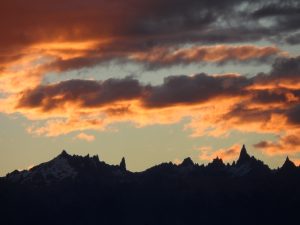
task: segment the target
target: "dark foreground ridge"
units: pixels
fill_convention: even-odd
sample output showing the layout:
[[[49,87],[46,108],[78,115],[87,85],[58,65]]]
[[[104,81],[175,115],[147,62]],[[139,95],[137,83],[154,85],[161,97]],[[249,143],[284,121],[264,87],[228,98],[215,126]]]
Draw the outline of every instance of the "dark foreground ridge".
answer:
[[[261,161],[248,154],[243,145],[239,158],[231,164],[224,164],[221,158],[216,158],[206,166],[195,164],[190,158],[186,158],[179,166],[172,163],[163,163],[141,172],[134,173],[127,170],[125,159],[122,158],[120,165],[109,165],[99,160],[98,156],[71,156],[65,151],[52,160],[34,167],[29,170],[15,171],[0,179],[0,224],[8,225],[12,224],[77,225],[111,224],[146,225],[180,224],[184,225],[195,224],[225,224],[254,225],[294,224],[298,222],[300,195],[300,169],[288,157],[282,167],[275,170],[271,169]]]

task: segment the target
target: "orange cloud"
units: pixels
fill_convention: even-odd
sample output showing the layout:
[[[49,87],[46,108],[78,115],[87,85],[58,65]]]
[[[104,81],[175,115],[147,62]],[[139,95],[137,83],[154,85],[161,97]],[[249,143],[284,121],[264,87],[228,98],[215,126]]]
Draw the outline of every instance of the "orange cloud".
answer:
[[[215,75],[202,74],[191,76],[172,76],[165,78],[164,83],[160,85],[145,85],[133,78],[109,79],[104,81],[88,80],[69,80],[47,85],[41,85],[22,92],[15,98],[15,109],[10,109],[21,113],[31,119],[54,119],[45,123],[44,127],[36,128],[31,128],[31,132],[41,135],[54,136],[69,133],[76,130],[95,129],[105,129],[112,124],[122,122],[131,122],[138,127],[153,124],[168,124],[177,122],[186,117],[192,118],[185,128],[192,130],[194,136],[208,135],[213,136],[223,136],[233,129],[245,132],[279,133],[284,131],[288,128],[293,129],[298,123],[298,116],[300,91],[283,88],[263,89],[250,89],[254,85],[261,82],[257,77],[249,78],[233,74]],[[272,81],[279,76],[273,70],[267,79]],[[287,66],[281,64],[281,70]]]
[[[228,148],[224,148],[216,150],[213,150],[209,147],[202,147],[198,150],[200,151],[199,158],[200,160],[209,161],[210,161],[218,157],[225,161],[231,161],[237,158],[239,154],[241,146],[239,145],[234,145]]]
[[[90,142],[94,141],[95,140],[95,136],[86,134],[87,133],[79,133],[75,138],[80,140],[84,140]]]
[[[300,159],[296,158],[292,158],[292,160],[295,164],[296,166],[300,166]]]
[[[66,120],[62,119],[58,119],[48,120],[44,126],[40,127],[38,127],[32,126],[27,129],[28,132],[37,135],[43,135],[51,137],[57,136],[70,133],[74,131],[95,130],[103,130],[105,126],[105,122],[104,121],[100,119],[90,118],[89,119],[85,118],[71,118]]]
[[[269,155],[277,155],[286,154],[295,155],[295,154],[300,152],[300,140],[299,136],[300,134],[300,130],[299,128],[296,130],[288,131],[287,134],[280,136],[277,141],[272,142],[268,141],[262,141],[258,143],[254,144],[254,147],[261,150],[265,153]]]
[[[24,114],[35,120],[47,119],[45,123],[37,123],[28,128],[28,132],[35,135],[43,135],[52,137],[67,134],[76,131],[93,130],[104,131],[114,130],[111,126],[118,123],[129,122],[137,127],[141,127],[158,124],[173,124],[178,122],[193,110],[193,106],[187,108],[183,107],[177,107],[158,109],[145,109],[136,101],[131,101],[133,102],[118,103],[116,105],[112,104],[102,108],[83,109],[74,107],[73,110],[67,111],[63,114],[60,114],[63,110],[59,110],[59,115],[56,111],[46,117],[44,112],[40,115],[34,111],[34,114],[29,110]]]
[[[229,61],[242,61],[259,60],[263,60],[268,57],[283,54],[277,47],[259,47],[252,45],[228,46],[230,45],[215,45],[213,46],[195,46],[188,48],[179,48],[175,49],[171,48],[158,47],[146,52],[140,52],[134,53],[129,56],[130,59],[159,66],[160,65],[166,65],[190,63],[208,62],[223,63]]]

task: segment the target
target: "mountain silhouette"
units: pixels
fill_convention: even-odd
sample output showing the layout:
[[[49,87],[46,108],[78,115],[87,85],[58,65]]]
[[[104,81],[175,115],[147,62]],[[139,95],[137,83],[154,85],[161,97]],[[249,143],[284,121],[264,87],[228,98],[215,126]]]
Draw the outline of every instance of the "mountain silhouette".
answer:
[[[194,163],[190,157],[188,157],[184,159],[181,164],[182,167],[187,167],[194,166]]]
[[[51,160],[24,171],[13,171],[0,179],[0,223],[6,225],[33,224],[54,225],[67,224],[77,225],[96,224],[128,224],[132,225],[139,224],[157,225],[172,224],[234,224],[238,225],[269,224],[294,224],[298,217],[300,194],[300,169],[287,157],[282,167],[278,169],[271,169],[261,161],[248,154],[245,146],[243,145],[238,160],[230,164],[225,164],[221,158],[217,157],[205,166],[195,163],[188,156],[181,164],[177,165],[171,162],[159,164],[141,172],[131,172],[126,169],[126,164],[124,156],[119,165],[110,165],[100,160],[98,156],[87,156],[70,155],[64,149],[58,156]]]
[[[120,169],[124,171],[126,171],[126,165],[125,158],[123,157],[120,163]]]
[[[279,171],[281,174],[290,175],[294,173],[297,173],[299,169],[289,158],[288,155],[284,163]]]
[[[238,166],[240,164],[241,164],[249,162],[251,158],[249,154],[247,152],[245,145],[243,145],[241,150],[240,153],[239,157],[237,161]]]

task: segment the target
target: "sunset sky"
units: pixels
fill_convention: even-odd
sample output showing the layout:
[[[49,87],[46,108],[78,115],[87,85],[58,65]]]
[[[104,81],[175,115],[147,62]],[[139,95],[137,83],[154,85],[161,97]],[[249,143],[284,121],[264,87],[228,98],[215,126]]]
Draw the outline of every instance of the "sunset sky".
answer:
[[[128,170],[140,171],[158,163],[171,161],[178,163],[189,156],[197,163],[204,164],[217,156],[222,157],[225,162],[231,162],[237,158],[242,144],[246,144],[249,153],[264,161],[272,168],[280,167],[287,155],[298,164],[300,163],[300,1],[294,0],[87,0],[0,0],[0,177],[15,169],[25,169],[51,159],[65,149],[71,154],[90,155],[98,154],[100,159],[112,164],[118,164],[125,155]]]

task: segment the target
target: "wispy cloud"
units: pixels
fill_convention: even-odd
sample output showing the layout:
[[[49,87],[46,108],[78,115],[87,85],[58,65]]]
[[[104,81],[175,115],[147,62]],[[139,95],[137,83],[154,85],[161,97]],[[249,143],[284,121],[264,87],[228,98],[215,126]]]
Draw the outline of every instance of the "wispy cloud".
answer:
[[[79,133],[75,138],[79,140],[83,140],[86,141],[91,142],[95,140],[95,136],[84,133]]]

